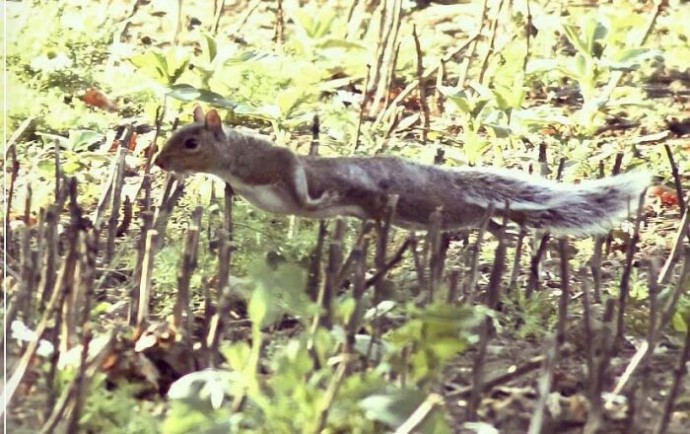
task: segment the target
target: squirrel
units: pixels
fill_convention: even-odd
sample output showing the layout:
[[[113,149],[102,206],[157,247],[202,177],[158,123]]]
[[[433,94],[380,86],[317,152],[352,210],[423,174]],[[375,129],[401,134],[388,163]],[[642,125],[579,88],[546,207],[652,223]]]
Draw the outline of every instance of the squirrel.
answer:
[[[392,221],[393,225],[409,229],[424,229],[428,227],[431,214],[441,207],[441,229],[447,231],[481,226],[493,204],[497,218],[502,216],[507,202],[509,219],[525,227],[547,230],[555,234],[580,236],[604,233],[636,203],[650,182],[650,174],[645,171],[637,171],[577,184],[566,184],[508,169],[478,167],[446,168],[434,165],[425,165],[392,156],[356,157],[325,157],[297,155],[287,148],[276,146],[266,139],[238,132],[224,125],[215,109],[205,113],[198,105],[194,111],[194,123],[180,128],[169,138],[155,158],[155,163],[162,169],[182,174],[201,172],[214,175],[229,183],[233,190],[258,208],[275,213],[317,218],[344,216],[377,220],[383,218],[389,196],[399,195]],[[490,231],[497,231],[495,222]]]

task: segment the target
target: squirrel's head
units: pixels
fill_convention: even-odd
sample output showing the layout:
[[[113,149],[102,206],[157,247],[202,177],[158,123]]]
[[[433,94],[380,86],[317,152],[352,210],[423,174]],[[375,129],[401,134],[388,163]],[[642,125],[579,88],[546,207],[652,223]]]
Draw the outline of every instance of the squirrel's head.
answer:
[[[203,172],[208,173],[214,173],[215,169],[223,167],[224,157],[228,155],[227,140],[220,117],[215,109],[209,110],[205,115],[201,107],[197,106],[194,111],[194,117],[195,123],[181,128],[174,133],[163,146],[155,159],[155,164],[165,170],[183,173]]]

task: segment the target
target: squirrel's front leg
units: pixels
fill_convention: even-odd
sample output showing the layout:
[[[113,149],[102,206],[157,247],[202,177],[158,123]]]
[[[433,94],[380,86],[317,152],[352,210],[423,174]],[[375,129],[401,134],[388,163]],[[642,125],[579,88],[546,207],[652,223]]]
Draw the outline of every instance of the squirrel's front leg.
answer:
[[[341,198],[337,192],[333,191],[325,191],[317,198],[312,198],[309,193],[308,182],[306,172],[304,167],[299,161],[294,166],[292,179],[293,183],[291,187],[295,194],[295,198],[300,206],[305,209],[311,211],[327,208],[336,204]]]

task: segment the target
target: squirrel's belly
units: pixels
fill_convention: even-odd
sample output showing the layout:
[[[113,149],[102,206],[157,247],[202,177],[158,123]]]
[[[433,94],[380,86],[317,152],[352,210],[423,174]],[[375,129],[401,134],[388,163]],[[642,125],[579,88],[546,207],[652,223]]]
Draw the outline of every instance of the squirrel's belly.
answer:
[[[272,186],[255,186],[249,187],[245,185],[235,185],[232,186],[236,192],[255,206],[265,211],[282,214],[294,214],[298,212],[299,207],[289,198],[287,194],[282,194]]]

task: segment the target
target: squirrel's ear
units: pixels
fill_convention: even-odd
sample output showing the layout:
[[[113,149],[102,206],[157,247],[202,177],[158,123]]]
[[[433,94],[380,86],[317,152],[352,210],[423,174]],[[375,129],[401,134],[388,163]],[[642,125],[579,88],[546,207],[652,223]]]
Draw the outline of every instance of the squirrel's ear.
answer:
[[[205,116],[202,108],[200,105],[196,105],[193,112],[194,120],[195,122],[199,123],[203,123],[205,120]]]
[[[222,123],[219,115],[215,109],[211,109],[206,113],[205,120],[205,125],[207,129],[215,133],[223,131]]]

